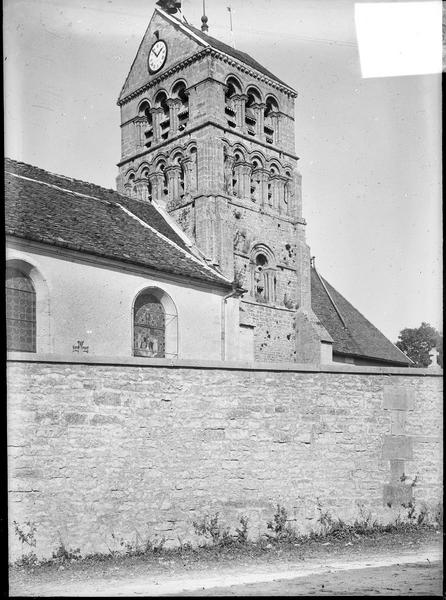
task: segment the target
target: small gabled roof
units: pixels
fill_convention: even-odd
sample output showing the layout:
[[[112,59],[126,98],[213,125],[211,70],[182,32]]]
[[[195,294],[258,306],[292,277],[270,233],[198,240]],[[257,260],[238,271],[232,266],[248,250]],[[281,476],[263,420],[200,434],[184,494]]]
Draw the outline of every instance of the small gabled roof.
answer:
[[[312,267],[311,272],[311,285],[312,309],[333,339],[333,353],[353,357],[368,359],[405,366],[410,366],[413,362],[391,342],[350,303],[336,290]]]
[[[70,249],[102,257],[151,268],[158,271],[231,288],[231,282],[204,261],[191,254],[184,240],[152,204],[123,196],[115,191],[86,182],[51,173],[33,166],[6,158],[5,163],[5,224],[6,234]]]

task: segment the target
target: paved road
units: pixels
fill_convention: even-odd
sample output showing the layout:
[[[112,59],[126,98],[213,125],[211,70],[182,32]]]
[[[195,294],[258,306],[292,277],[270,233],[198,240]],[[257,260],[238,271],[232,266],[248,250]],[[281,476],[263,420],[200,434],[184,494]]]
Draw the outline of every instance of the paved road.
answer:
[[[440,561],[430,563],[426,561],[422,563],[395,565],[383,567],[372,567],[352,570],[330,571],[321,574],[287,579],[277,579],[269,582],[255,583],[186,591],[173,594],[167,594],[164,596],[204,596],[208,597],[227,596],[288,596],[311,595],[321,596],[326,595],[362,595],[367,596],[374,595],[397,596],[442,596],[442,566]]]

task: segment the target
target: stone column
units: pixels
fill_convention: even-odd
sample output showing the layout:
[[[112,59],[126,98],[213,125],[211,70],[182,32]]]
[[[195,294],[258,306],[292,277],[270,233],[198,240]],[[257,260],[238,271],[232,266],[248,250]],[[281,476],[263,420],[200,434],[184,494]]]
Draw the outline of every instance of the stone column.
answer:
[[[145,201],[149,201],[148,179],[139,179],[135,181],[136,192],[136,196],[137,198]]]
[[[237,182],[235,191],[237,196],[241,198],[250,199],[250,183],[251,185],[250,177],[252,168],[250,163],[244,162],[239,162],[234,166],[235,175]]]
[[[163,109],[160,107],[156,107],[149,110],[152,116],[153,135],[153,139],[154,143],[158,143],[161,139],[161,129],[160,125],[163,114]]]
[[[267,104],[263,103],[257,103],[252,105],[252,109],[254,113],[256,120],[256,135],[259,139],[264,140],[264,110]]]
[[[280,190],[279,183],[279,177],[278,175],[274,175],[270,177],[271,190],[272,192],[271,205],[274,210],[279,210],[280,199],[279,194]]]
[[[268,204],[268,189],[269,173],[267,169],[262,168],[257,170],[259,174],[260,184],[259,203],[262,209]]]
[[[166,167],[165,172],[167,177],[168,193],[168,201],[172,203],[178,202],[180,195],[180,185],[181,165],[173,165]]]
[[[253,202],[260,206],[261,202],[261,176],[259,170],[260,169],[256,169],[251,172],[250,185],[251,188],[254,187],[254,193],[250,192],[250,197]]]
[[[275,269],[271,268],[265,268],[264,271],[265,290],[264,294],[267,301],[271,303],[275,303],[276,298],[275,289]]]
[[[160,203],[165,203],[164,192],[163,194],[164,188],[164,174],[161,170],[153,173],[149,174],[149,180],[151,184],[152,188],[152,199]]]
[[[247,99],[247,95],[243,94],[234,94],[231,99],[233,102],[234,109],[236,113],[236,124],[239,129],[244,132],[246,131],[245,114],[245,104]]]
[[[272,124],[272,128],[274,129],[273,143],[276,145],[280,143],[281,141],[281,123],[282,115],[283,114],[278,111],[272,111],[270,114]]]
[[[251,179],[252,165],[246,162],[242,163],[240,171],[242,175],[242,193],[243,193],[242,197],[249,200],[251,196],[250,192],[251,184]]]
[[[144,134],[147,122],[147,119],[143,117],[137,117],[134,121],[134,132],[136,144],[138,148],[144,147],[145,143],[145,138]]]
[[[276,176],[277,200],[277,208],[280,214],[281,213],[287,214],[288,210],[285,201],[285,184],[288,178],[278,175],[280,176]]]
[[[170,129],[171,134],[174,135],[178,133],[178,115],[181,105],[181,100],[177,98],[173,99],[167,99],[167,103],[169,107]]]

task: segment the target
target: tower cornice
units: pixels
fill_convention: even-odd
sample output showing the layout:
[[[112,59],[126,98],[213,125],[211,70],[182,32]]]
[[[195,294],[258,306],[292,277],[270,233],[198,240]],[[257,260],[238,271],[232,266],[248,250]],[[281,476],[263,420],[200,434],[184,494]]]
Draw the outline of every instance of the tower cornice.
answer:
[[[207,120],[189,129],[187,128],[177,135],[167,140],[165,140],[145,150],[136,153],[123,159],[116,164],[120,167],[131,161],[152,153],[166,146],[171,143],[187,136],[199,129],[209,126],[217,128],[227,133],[253,143],[253,138],[223,126],[213,121]],[[299,158],[296,154],[283,150],[260,141],[261,140],[254,140],[257,145],[267,149],[284,155],[295,160],[299,160]]]

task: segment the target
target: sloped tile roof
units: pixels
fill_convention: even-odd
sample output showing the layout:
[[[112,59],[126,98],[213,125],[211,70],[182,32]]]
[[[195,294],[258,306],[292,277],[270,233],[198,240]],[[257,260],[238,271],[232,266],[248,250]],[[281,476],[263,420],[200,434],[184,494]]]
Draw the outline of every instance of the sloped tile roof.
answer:
[[[249,55],[246,53],[236,49],[217,39],[203,32],[199,29],[189,24],[182,23],[185,29],[189,29],[197,36],[206,42],[213,48],[222,52],[238,60],[262,73],[271,79],[281,84],[294,91],[293,88],[281,80],[275,75],[264,67]]]
[[[372,324],[323,278],[319,278],[317,271],[312,267],[311,276],[312,309],[333,339],[333,352],[338,354],[371,359],[408,366],[412,362]],[[343,323],[331,300],[330,295],[345,322]],[[324,288],[321,279],[329,293]]]
[[[159,271],[230,287],[230,282],[217,272],[191,255],[182,239],[151,203],[128,198],[116,192],[93,184],[50,173],[42,169],[9,159],[5,159],[5,223],[6,233],[15,236],[84,252],[94,255],[152,268]]]

